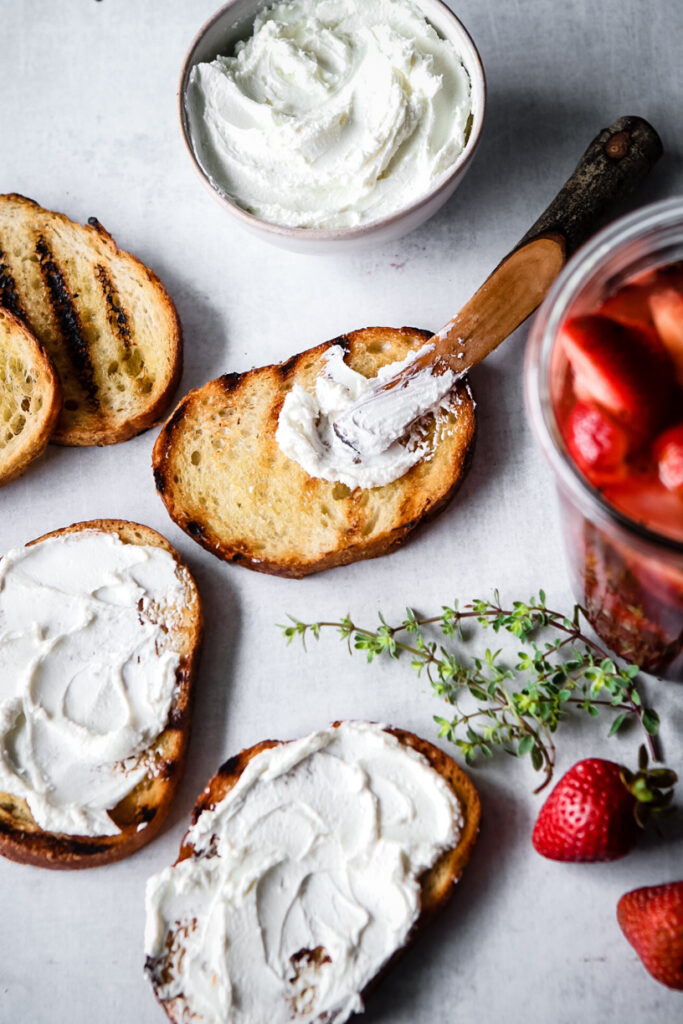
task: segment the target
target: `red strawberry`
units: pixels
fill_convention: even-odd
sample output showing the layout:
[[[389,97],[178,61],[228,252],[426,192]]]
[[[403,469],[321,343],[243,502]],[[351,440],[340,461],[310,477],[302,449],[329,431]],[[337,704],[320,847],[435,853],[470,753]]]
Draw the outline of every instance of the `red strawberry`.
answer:
[[[648,971],[656,980],[673,989],[683,990],[683,880],[666,884],[636,889],[622,896],[617,906],[617,919],[625,936],[634,948]]]
[[[653,449],[656,459],[657,457],[659,478],[667,489],[676,493],[683,498],[683,422],[664,432],[655,442]]]
[[[651,328],[653,324],[652,312],[649,303],[650,289],[641,283],[632,283],[623,287],[603,302],[599,309],[599,314],[628,325]]]
[[[659,336],[670,355],[676,368],[676,376],[680,385],[683,386],[683,294],[672,288],[667,288],[657,291],[650,296],[650,306],[654,323]]]
[[[593,403],[579,402],[573,407],[563,428],[569,453],[577,465],[596,486],[623,479],[627,472],[626,462],[629,446],[629,439],[625,429],[598,406]]]
[[[537,852],[550,859],[562,861],[607,861],[617,859],[627,854],[637,841],[643,818],[642,808],[646,803],[651,810],[663,808],[669,803],[676,778],[675,774],[666,769],[647,770],[647,755],[641,747],[641,769],[636,775],[612,761],[595,758],[579,761],[560,779],[541,809],[533,831],[532,841]],[[670,789],[668,794],[661,793],[661,788]]]
[[[635,799],[626,787],[621,777],[622,767],[613,762],[596,758],[579,761],[560,780],[542,807],[533,832],[532,841],[537,852],[553,860],[570,861],[603,861],[617,859],[628,853],[638,840],[638,828],[634,815]]]
[[[602,492],[606,500],[630,518],[654,531],[677,540],[683,540],[683,508],[679,499],[675,493],[666,489],[654,475],[648,476],[633,475],[622,481],[606,484]]]
[[[582,316],[567,321],[563,326],[561,336],[566,355],[574,372],[574,391],[578,399],[596,402],[624,424],[641,441],[646,440],[667,420],[674,395],[673,374],[670,357],[654,332],[622,324],[603,316]]]

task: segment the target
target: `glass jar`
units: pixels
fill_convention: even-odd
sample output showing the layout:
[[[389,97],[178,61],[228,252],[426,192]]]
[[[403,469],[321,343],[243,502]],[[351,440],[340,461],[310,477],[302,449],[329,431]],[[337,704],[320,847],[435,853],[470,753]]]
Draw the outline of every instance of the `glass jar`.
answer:
[[[643,669],[671,679],[683,680],[683,543],[633,519],[611,505],[583,475],[567,452],[556,414],[563,378],[556,338],[567,317],[591,313],[609,295],[634,276],[683,259],[683,197],[650,205],[609,225],[578,251],[557,279],[536,316],[530,332],[525,361],[526,402],[533,429],[553,469],[559,499],[569,572],[576,599],[584,608],[594,629],[612,651]]]

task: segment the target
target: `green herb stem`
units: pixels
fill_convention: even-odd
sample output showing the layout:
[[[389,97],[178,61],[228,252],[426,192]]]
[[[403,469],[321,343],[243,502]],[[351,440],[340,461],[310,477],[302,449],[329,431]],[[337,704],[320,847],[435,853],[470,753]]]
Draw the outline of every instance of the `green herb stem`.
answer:
[[[660,721],[654,709],[646,708],[637,687],[638,667],[617,664],[606,650],[581,628],[587,612],[576,604],[571,617],[547,608],[543,591],[527,602],[515,601],[511,608],[503,608],[497,590],[492,601],[477,599],[462,607],[443,605],[440,615],[419,618],[410,607],[403,622],[390,626],[380,612],[377,629],[361,628],[348,616],[338,621],[306,622],[290,617],[292,624],[280,627],[289,643],[297,636],[305,644],[309,632],[317,639],[323,629],[335,629],[351,650],[364,650],[368,663],[381,656],[397,659],[403,654],[410,656],[412,667],[419,675],[424,671],[435,693],[455,709],[451,720],[435,716],[442,737],[446,737],[458,747],[469,765],[478,753],[491,758],[495,746],[519,757],[529,753],[533,767],[544,774],[538,792],[552,779],[556,756],[554,734],[570,705],[596,718],[603,708],[616,713],[609,735],[619,731],[629,718],[640,722],[653,760],[658,760],[655,739]],[[464,623],[513,635],[523,646],[513,670],[501,661],[501,651],[486,649],[483,656],[464,652],[469,640],[463,633]],[[474,711],[463,711],[458,702],[466,691],[481,703]],[[508,684],[521,684],[516,690]]]

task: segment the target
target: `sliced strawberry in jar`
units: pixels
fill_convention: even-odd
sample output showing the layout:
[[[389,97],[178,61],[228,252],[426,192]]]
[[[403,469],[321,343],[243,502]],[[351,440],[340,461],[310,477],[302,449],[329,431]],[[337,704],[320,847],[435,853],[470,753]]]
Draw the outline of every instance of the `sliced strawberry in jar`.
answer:
[[[651,294],[649,302],[655,327],[674,364],[678,382],[683,388],[683,294],[672,288],[659,289]]]
[[[633,475],[621,482],[606,485],[602,492],[605,499],[633,520],[654,531],[683,542],[683,505],[676,494],[666,489],[655,476],[637,476]]]
[[[598,403],[627,428],[634,438],[641,442],[648,440],[668,420],[674,393],[672,366],[668,354],[654,332],[619,323],[604,316],[590,315],[569,319],[563,326],[561,333],[562,343],[574,374],[574,390],[577,398]]]
[[[633,283],[622,287],[619,291],[607,298],[598,310],[599,314],[608,317],[625,325],[651,329],[653,325],[653,316],[649,301],[652,289],[642,284]]]
[[[629,449],[629,438],[625,429],[599,406],[593,403],[578,402],[571,411],[565,423],[564,430],[565,439],[569,453],[576,464],[596,486],[623,479],[627,473],[626,461]]]
[[[657,462],[659,478],[667,489],[674,492],[683,498],[683,422],[669,429],[659,436],[652,448]]]

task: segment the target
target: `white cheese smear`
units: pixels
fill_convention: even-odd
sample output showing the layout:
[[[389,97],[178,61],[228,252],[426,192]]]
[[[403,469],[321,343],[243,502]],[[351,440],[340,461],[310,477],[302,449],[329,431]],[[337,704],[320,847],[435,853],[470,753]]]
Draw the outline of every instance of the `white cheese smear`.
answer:
[[[451,788],[423,757],[373,723],[350,722],[265,750],[250,760],[233,788],[213,809],[204,811],[187,836],[194,854],[151,878],[147,884],[146,967],[161,1001],[174,1001],[174,1018],[205,1024],[287,1024],[329,1020],[341,1024],[362,1008],[361,991],[404,942],[420,912],[420,876],[434,864],[442,852],[457,845],[464,823],[462,809]]]
[[[294,0],[273,5],[257,15],[250,38],[237,44],[233,54],[194,66],[184,98],[194,153],[213,185],[243,208],[263,220],[292,227],[331,228],[354,226],[378,220],[422,198],[448,174],[466,145],[472,108],[470,78],[459,53],[409,0]]]
[[[25,799],[37,824],[46,831],[70,835],[101,836],[120,832],[109,813],[149,770],[140,757],[165,728],[172,703],[179,657],[169,647],[158,617],[168,624],[172,609],[181,603],[185,592],[172,555],[157,547],[123,543],[117,536],[102,531],[86,530],[49,538],[30,546],[12,550],[0,561],[0,791]]]
[[[310,476],[341,483],[352,489],[382,486],[401,477],[415,464],[431,454],[434,441],[426,442],[417,423],[407,439],[399,439],[407,408],[412,416],[437,415],[441,409],[449,410],[453,402],[451,394],[457,376],[449,369],[437,376],[429,368],[416,372],[406,387],[385,393],[382,406],[384,415],[373,450],[364,450],[361,458],[356,450],[341,440],[334,430],[334,422],[342,412],[372,394],[374,390],[433,347],[428,343],[404,359],[385,365],[374,378],[367,378],[344,363],[344,349],[338,345],[331,346],[324,355],[325,365],[312,393],[296,383],[286,397],[278,419],[276,442],[283,453],[302,467]]]

